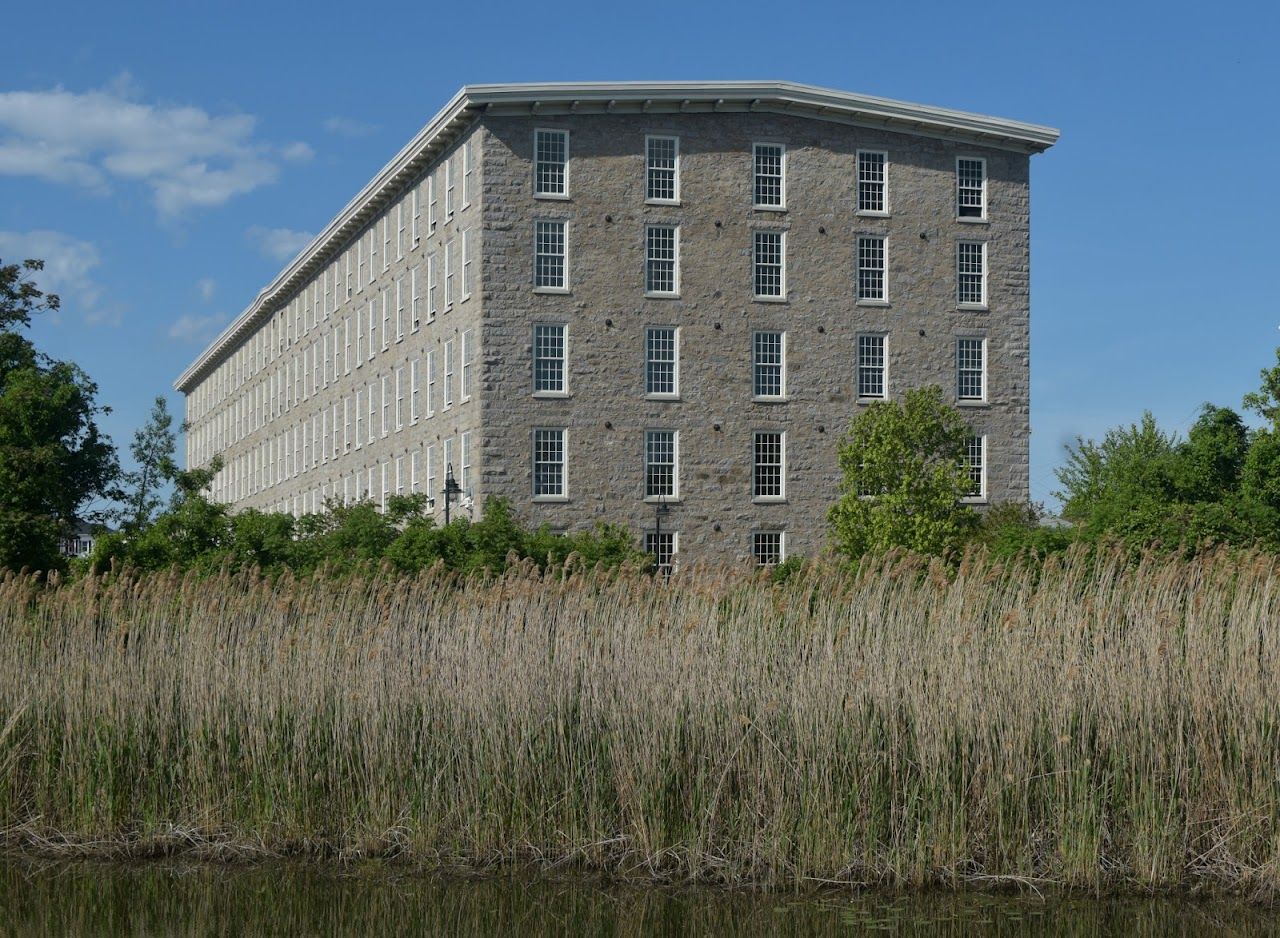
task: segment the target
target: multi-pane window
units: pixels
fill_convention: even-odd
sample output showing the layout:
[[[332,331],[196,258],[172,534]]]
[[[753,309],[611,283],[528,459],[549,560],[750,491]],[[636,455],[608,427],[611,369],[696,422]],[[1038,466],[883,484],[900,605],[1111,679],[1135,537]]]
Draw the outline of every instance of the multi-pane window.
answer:
[[[410,363],[410,423],[417,423],[419,417],[420,367],[420,359],[414,358]]]
[[[675,498],[677,493],[677,433],[672,430],[648,430],[645,435],[645,498]]]
[[[463,331],[460,336],[461,348],[460,377],[460,398],[464,401],[471,399],[473,389],[474,361],[474,331],[469,329]]]
[[[533,334],[533,389],[535,393],[563,393],[566,389],[566,326],[562,324],[535,324]]]
[[[455,278],[456,266],[455,239],[451,238],[445,242],[443,247],[444,263],[444,308],[446,312],[453,307],[455,292]]]
[[[753,334],[753,396],[757,398],[782,398],[785,394],[785,333],[778,331],[760,331]]]
[[[678,339],[677,330],[672,327],[651,327],[646,330],[646,394],[652,396],[662,396],[673,397],[678,394]]]
[[[886,243],[884,237],[870,236],[862,236],[857,239],[857,300],[884,301],[886,297]]]
[[[759,431],[754,434],[754,447],[753,498],[758,499],[780,499],[784,497],[784,434],[779,431]]]
[[[534,194],[544,196],[567,196],[568,131],[558,130],[536,130],[535,135],[535,143]]]
[[[986,273],[985,242],[962,242],[957,244],[957,300],[960,305],[986,305]]]
[[[646,278],[645,289],[647,293],[673,295],[678,292],[678,228],[674,226],[648,226],[646,230]]]
[[[965,337],[957,339],[957,399],[963,401],[981,401],[985,399],[985,339],[978,337]]]
[[[646,140],[646,201],[663,203],[674,203],[679,201],[678,157],[679,142],[677,137],[650,136]]]
[[[567,288],[566,237],[566,223],[562,221],[537,221],[535,225],[535,255],[534,286],[538,289],[562,290]]]
[[[886,172],[887,154],[879,151],[859,151],[857,155],[858,164],[857,177],[857,211],[862,212],[880,214],[887,213]]]
[[[785,148],[779,144],[754,144],[753,149],[754,170],[753,177],[754,206],[758,208],[780,208],[784,206],[785,192],[784,176],[785,168]]]
[[[784,558],[784,533],[780,531],[758,531],[752,533],[752,553],[756,564],[762,566],[771,566],[779,564]]]
[[[985,458],[986,436],[971,436],[966,439],[965,463],[969,476],[971,487],[968,494],[970,498],[980,499],[985,497]]]
[[[471,432],[463,432],[459,436],[460,477],[459,481],[464,493],[470,495],[472,487],[471,472]]]
[[[540,428],[533,431],[532,471],[534,497],[563,497],[565,493],[565,430]]]
[[[753,259],[753,272],[754,294],[756,298],[780,298],[784,296],[784,251],[785,233],[780,231],[755,231],[754,236]]]
[[[674,565],[674,560],[677,550],[677,533],[668,531],[647,531],[644,536],[644,552],[654,557],[654,565],[659,572],[667,574],[672,572]]]
[[[453,383],[455,368],[454,340],[450,339],[443,343],[444,367],[443,392],[443,409],[449,409],[453,403]]]
[[[462,267],[461,274],[461,297],[464,301],[471,296],[472,290],[473,267],[472,263],[476,240],[472,232],[470,229],[462,231],[461,240]]]
[[[857,341],[857,390],[859,398],[886,398],[886,337],[882,335],[859,335]]]
[[[962,218],[984,219],[986,215],[986,164],[983,158],[957,158],[956,165],[957,203],[957,217]]]

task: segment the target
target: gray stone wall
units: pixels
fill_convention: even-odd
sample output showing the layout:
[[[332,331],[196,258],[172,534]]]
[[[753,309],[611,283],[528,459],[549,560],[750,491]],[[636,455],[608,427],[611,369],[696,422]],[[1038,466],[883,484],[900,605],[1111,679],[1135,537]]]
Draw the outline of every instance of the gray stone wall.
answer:
[[[509,497],[523,517],[558,529],[611,520],[642,530],[653,528],[654,506],[643,501],[645,429],[679,430],[680,496],[664,526],[679,531],[681,558],[746,559],[754,529],[785,529],[788,553],[814,554],[826,544],[826,512],[838,494],[837,441],[861,405],[854,394],[856,336],[864,331],[888,334],[890,397],[913,385],[938,384],[955,399],[957,335],[987,337],[987,404],[967,406],[975,432],[987,435],[987,500],[1026,499],[1028,495],[1029,243],[1028,155],[949,141],[773,114],[490,117],[483,118],[483,339],[481,492]],[[569,323],[569,396],[537,400],[531,393],[531,331],[539,320]],[[531,499],[530,433],[535,426],[568,427],[568,501],[544,505]],[[536,217],[569,220],[570,295],[539,295],[532,290],[532,231]],[[570,130],[570,198],[564,202],[533,199],[531,159],[535,126]],[[645,326],[672,325],[680,327],[680,401],[658,402],[644,399]],[[646,223],[680,224],[680,298],[644,297],[644,233]],[[782,304],[752,300],[751,232],[760,226],[787,230],[786,299]],[[787,332],[787,402],[752,402],[751,335],[762,328]],[[645,205],[644,135],[680,136],[681,205]],[[786,431],[786,502],[752,504],[752,432]],[[752,210],[752,141],[782,142],[787,146],[786,212]],[[888,304],[874,307],[855,302],[855,253],[858,234],[882,234],[888,238]],[[988,311],[957,308],[955,254],[959,239],[987,242]],[[863,218],[856,210],[856,150],[887,150],[890,216]],[[979,155],[987,160],[988,222],[975,224],[955,219],[956,154]]]

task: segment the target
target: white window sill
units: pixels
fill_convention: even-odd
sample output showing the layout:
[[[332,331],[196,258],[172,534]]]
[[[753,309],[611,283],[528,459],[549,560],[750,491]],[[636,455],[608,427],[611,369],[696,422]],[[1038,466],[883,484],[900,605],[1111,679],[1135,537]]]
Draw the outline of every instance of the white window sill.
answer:
[[[887,396],[871,397],[857,397],[855,403],[859,405],[869,405],[875,403],[885,402],[889,398]]]
[[[986,216],[980,217],[965,217],[957,216],[955,220],[960,223],[965,224],[986,225],[990,224],[989,220]]]
[[[785,496],[755,496],[751,499],[753,504],[785,504],[787,500]]]
[[[645,504],[664,504],[669,505],[680,504],[682,500],[680,496],[676,495],[671,495],[667,496],[646,496],[643,500]]]
[[[768,404],[785,403],[789,402],[787,396],[765,395],[754,395],[751,400],[756,403],[764,403]]]
[[[880,218],[890,218],[892,214],[888,211],[879,210],[858,210],[854,213],[857,217]]]
[[[645,291],[643,295],[645,298],[658,299],[680,299],[680,292],[675,292]]]
[[[960,303],[956,305],[959,310],[979,311],[984,312],[989,311],[989,307],[988,304],[982,303]]]
[[[991,405],[987,399],[959,399],[955,402],[957,407],[966,408],[987,408]]]
[[[531,500],[535,503],[565,503],[569,501],[568,495],[534,495]]]
[[[645,399],[650,401],[669,402],[680,402],[681,396],[677,393],[673,394],[661,393],[645,393]]]
[[[976,496],[964,497],[958,500],[961,504],[972,505],[984,505],[988,504],[988,500],[987,496],[984,495],[980,496]]]
[[[875,307],[886,308],[891,305],[889,301],[885,299],[878,299],[862,298],[855,301],[855,305],[861,307]]]
[[[567,193],[541,193],[535,192],[533,197],[538,200],[559,201],[569,201],[570,197]]]
[[[784,213],[788,210],[785,205],[767,205],[755,204],[751,207],[756,211],[762,211],[778,213]]]
[[[551,295],[570,295],[570,289],[566,287],[535,286],[532,291],[536,294]],[[448,311],[446,307],[446,312]]]
[[[762,303],[785,304],[789,301],[786,296],[763,296],[757,295],[753,297],[753,301]]]
[[[681,200],[677,198],[673,200],[647,198],[644,203],[645,205],[654,206],[677,207],[681,206]]]
[[[561,391],[543,390],[532,392],[532,397],[536,399],[566,399],[572,396],[569,391]]]

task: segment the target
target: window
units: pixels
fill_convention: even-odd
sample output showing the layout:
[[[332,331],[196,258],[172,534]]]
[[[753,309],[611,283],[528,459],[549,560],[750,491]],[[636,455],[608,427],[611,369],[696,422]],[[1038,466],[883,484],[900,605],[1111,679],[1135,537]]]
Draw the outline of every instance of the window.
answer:
[[[645,498],[650,499],[664,498],[671,499],[677,497],[677,432],[672,430],[648,430],[645,435]]]
[[[754,295],[758,299],[780,299],[784,297],[784,247],[785,233],[778,231],[755,231],[754,236],[753,265]]]
[[[464,209],[470,205],[473,187],[474,153],[474,134],[464,142],[462,149],[463,166],[462,193],[462,205]]]
[[[419,417],[420,369],[420,358],[413,358],[410,363],[410,423],[417,424]]]
[[[957,299],[959,305],[984,307],[986,303],[986,261],[985,242],[968,242],[962,241],[957,244]]]
[[[860,236],[857,240],[858,269],[857,274],[857,299],[861,301],[882,302],[886,300],[886,253],[885,238],[876,236]]]
[[[971,485],[968,498],[978,500],[984,499],[986,495],[985,480],[985,462],[986,436],[972,436],[967,438],[966,443],[965,465],[969,474]]]
[[[463,230],[461,237],[462,269],[461,276],[461,299],[466,300],[470,298],[472,291],[472,256],[476,239],[473,235],[472,230]]]
[[[752,533],[752,553],[756,564],[760,566],[775,566],[784,559],[784,532],[778,531],[758,531]]]
[[[421,322],[421,310],[419,286],[420,282],[419,266],[415,265],[410,271],[410,313],[411,329],[414,333],[419,330]]]
[[[364,411],[362,407],[362,393],[361,389],[356,389],[354,396],[355,420],[355,438],[354,443],[355,449],[360,449],[363,445],[363,439]]]
[[[675,327],[651,327],[646,330],[646,396],[672,398],[678,396],[678,335]]]
[[[646,230],[646,276],[645,289],[647,294],[654,295],[677,296],[679,287],[678,272],[678,228],[674,226],[648,226]]]
[[[427,379],[425,406],[425,411],[428,418],[434,416],[435,409],[437,374],[437,365],[436,350],[428,350],[426,359]]]
[[[644,552],[653,556],[656,569],[663,574],[670,574],[674,568],[674,558],[677,552],[677,545],[678,533],[669,531],[651,531],[644,534]]]
[[[857,212],[869,214],[888,214],[886,176],[887,153],[877,151],[858,151],[857,156],[858,165],[857,176]]]
[[[957,204],[957,217],[963,219],[985,220],[986,216],[986,160],[981,158],[961,158],[956,160]]]
[[[405,333],[405,304],[404,277],[399,277],[395,283],[395,297],[396,313],[395,317],[396,333],[396,341],[399,342],[403,340]]]
[[[382,255],[383,259],[382,264],[382,269],[384,272],[390,269],[391,261],[391,237],[390,214],[388,211],[382,219],[383,248]],[[402,212],[400,208],[401,220],[399,225],[401,233],[403,231]],[[396,257],[402,257],[404,252],[400,251]]]
[[[443,343],[444,364],[443,409],[448,410],[453,405],[453,380],[455,365],[455,356],[454,352],[455,346],[454,340],[450,339]]]
[[[784,179],[785,163],[785,148],[779,144],[754,144],[753,149],[754,175],[754,199],[753,204],[755,208],[780,209],[784,207],[785,191]]]
[[[985,339],[978,337],[965,337],[957,339],[957,399],[961,401],[985,401]]]
[[[538,394],[561,394],[566,392],[566,326],[562,324],[535,324],[533,328],[533,393]]]
[[[368,325],[367,348],[367,359],[372,360],[376,353],[376,338],[378,313],[376,308],[375,301],[371,299],[368,306]]]
[[[469,329],[461,332],[460,399],[465,402],[472,397],[472,391],[474,367],[474,331]]]
[[[452,218],[455,212],[455,182],[457,161],[456,157],[449,157],[444,162],[445,190],[445,215],[446,221]]]
[[[566,489],[565,482],[565,429],[534,429],[533,436],[532,471],[533,481],[533,497],[538,498],[564,498]]]
[[[778,331],[762,331],[753,333],[753,396],[758,399],[782,399],[785,394],[785,333]]]
[[[679,185],[678,164],[679,142],[678,137],[651,136],[646,138],[646,201],[663,204],[677,204],[679,200]]]
[[[434,232],[437,226],[437,189],[434,175],[429,175],[426,180],[428,192],[428,228],[429,232]]]
[[[882,399],[887,397],[886,388],[886,337],[882,335],[859,335],[857,351],[857,390],[859,398]]]
[[[430,253],[427,259],[427,280],[428,302],[428,321],[433,321],[437,315],[439,294],[438,288],[437,257],[436,253]]]
[[[378,411],[376,390],[377,384],[371,381],[368,387],[367,397],[368,407],[368,417],[366,442],[370,444],[374,442],[376,431],[375,429]]]
[[[419,221],[421,214],[421,189],[422,185],[421,183],[413,188],[412,193],[411,230],[411,245],[414,249],[420,244],[420,236]]]
[[[459,482],[464,493],[470,495],[472,486],[471,475],[471,435],[469,431],[459,434],[460,475]]]
[[[535,225],[535,255],[534,288],[541,290],[562,291],[567,290],[566,222],[562,221],[537,221]]]
[[[398,367],[395,373],[395,398],[394,427],[396,431],[400,431],[404,425],[404,394],[403,367]]]
[[[455,296],[455,283],[456,263],[455,240],[451,238],[445,242],[443,247],[444,259],[444,308],[447,313],[452,307]]]
[[[430,500],[434,501],[436,491],[435,480],[436,482],[435,467],[437,464],[434,445],[428,445],[425,449],[424,457],[425,469],[425,485],[424,492]]]
[[[784,498],[784,433],[779,431],[761,431],[754,434],[753,500],[780,500]]]
[[[380,293],[381,307],[381,348],[384,352],[388,350],[391,338],[391,300],[388,288],[383,288]]]
[[[568,132],[561,130],[535,130],[534,195],[545,197],[568,197],[567,181]]]
[[[390,420],[391,416],[391,374],[381,377],[381,425],[380,423],[381,436],[387,436],[391,428]]]

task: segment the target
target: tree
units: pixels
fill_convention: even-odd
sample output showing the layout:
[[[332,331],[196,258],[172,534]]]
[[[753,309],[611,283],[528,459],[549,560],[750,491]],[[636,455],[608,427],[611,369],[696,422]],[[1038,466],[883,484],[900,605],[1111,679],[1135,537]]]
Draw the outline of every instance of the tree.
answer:
[[[48,570],[63,567],[57,541],[91,498],[110,496],[118,471],[114,447],[97,426],[97,418],[109,410],[96,403],[97,387],[74,363],[56,361],[39,352],[17,329],[29,326],[33,314],[59,308],[57,295],[43,294],[27,276],[44,268],[39,260],[28,260],[18,264],[0,265],[0,567]]]
[[[840,498],[829,514],[836,549],[853,560],[872,552],[898,547],[937,555],[960,546],[976,527],[978,514],[960,501],[973,490],[966,458],[967,440],[973,435],[959,411],[944,402],[941,389],[935,386],[909,390],[902,400],[873,403],[853,419],[838,449],[842,477]]]
[[[149,523],[162,503],[160,492],[161,486],[174,478],[177,468],[174,458],[176,440],[165,397],[157,396],[147,423],[136,431],[130,450],[136,465],[136,469],[122,473],[121,479],[124,499],[121,507],[115,514],[125,529],[131,531],[139,530]]]

